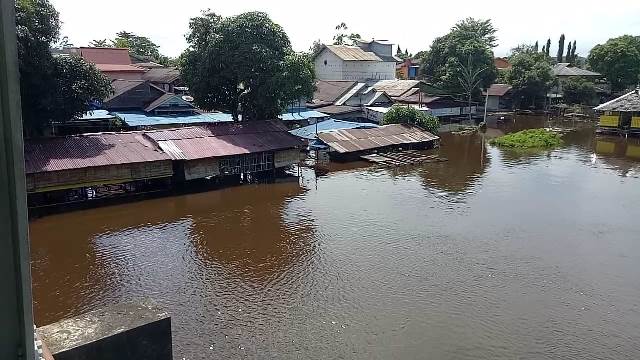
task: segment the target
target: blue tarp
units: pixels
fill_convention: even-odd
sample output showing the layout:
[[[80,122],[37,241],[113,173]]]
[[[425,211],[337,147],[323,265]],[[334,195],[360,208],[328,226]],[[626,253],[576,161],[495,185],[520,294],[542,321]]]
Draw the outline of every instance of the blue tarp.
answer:
[[[304,111],[289,113],[284,113],[279,116],[284,121],[295,121],[312,119],[319,118],[329,118],[329,115],[313,110]]]
[[[121,118],[129,126],[158,126],[178,124],[189,124],[208,123],[233,121],[231,114],[219,113],[215,113],[179,115],[162,115],[148,114],[140,112],[111,112]]]
[[[321,132],[342,129],[369,128],[375,128],[380,126],[375,124],[369,123],[365,123],[353,122],[333,119],[329,119],[317,123],[317,131]],[[312,124],[307,126],[296,129],[289,131],[293,135],[307,139],[316,139],[316,124]]]

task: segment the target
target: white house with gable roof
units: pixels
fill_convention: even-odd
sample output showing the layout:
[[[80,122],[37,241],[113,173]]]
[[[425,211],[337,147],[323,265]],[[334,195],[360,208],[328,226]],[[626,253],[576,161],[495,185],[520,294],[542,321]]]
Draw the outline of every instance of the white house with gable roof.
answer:
[[[314,65],[317,79],[322,80],[352,80],[356,81],[377,80],[392,80],[396,79],[396,62],[400,60],[393,55],[393,44],[380,40],[373,40],[371,41],[358,41],[357,46],[339,45],[324,45],[320,51],[315,54],[314,61]]]

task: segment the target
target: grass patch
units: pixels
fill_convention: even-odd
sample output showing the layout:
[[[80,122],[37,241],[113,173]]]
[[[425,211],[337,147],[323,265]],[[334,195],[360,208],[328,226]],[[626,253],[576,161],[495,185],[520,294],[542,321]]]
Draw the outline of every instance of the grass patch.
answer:
[[[543,129],[530,129],[508,134],[490,141],[490,144],[502,147],[516,149],[546,149],[560,146],[563,142],[560,134]]]

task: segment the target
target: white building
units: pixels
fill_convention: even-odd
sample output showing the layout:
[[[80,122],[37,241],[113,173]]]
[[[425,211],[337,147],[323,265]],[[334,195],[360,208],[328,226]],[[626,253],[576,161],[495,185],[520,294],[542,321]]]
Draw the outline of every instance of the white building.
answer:
[[[314,64],[317,79],[324,80],[353,80],[357,81],[376,80],[391,80],[396,79],[396,62],[400,60],[393,56],[393,44],[382,41],[373,40],[369,42],[364,41],[360,41],[357,46],[337,45],[326,45],[314,56]]]

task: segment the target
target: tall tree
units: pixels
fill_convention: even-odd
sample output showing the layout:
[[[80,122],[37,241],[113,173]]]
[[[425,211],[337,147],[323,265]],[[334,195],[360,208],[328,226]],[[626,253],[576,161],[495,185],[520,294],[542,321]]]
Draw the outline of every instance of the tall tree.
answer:
[[[16,5],[16,19],[17,41],[23,121],[25,133],[29,136],[39,136],[51,122],[65,122],[89,110],[89,100],[101,100],[112,91],[110,83],[94,66],[77,57],[55,57],[51,54],[50,47],[57,42],[59,34],[59,14],[47,0],[17,0]]]
[[[565,35],[563,34],[561,34],[558,44],[557,61],[559,63],[563,62],[564,52]]]
[[[546,44],[546,47],[545,52],[547,57],[551,56],[550,55],[551,40],[549,37]]]
[[[463,75],[464,70],[461,64],[466,64],[471,57],[471,69],[486,68],[480,75],[480,87],[487,87],[493,83],[497,77],[497,70],[495,66],[492,48],[496,46],[495,29],[489,20],[479,20],[468,18],[456,24],[449,33],[434,40],[429,51],[424,56],[421,67],[421,73],[426,75],[426,79],[443,89],[452,94],[467,94],[459,80]],[[479,96],[480,92],[476,90],[472,96]]]
[[[271,21],[267,14],[260,12],[250,12],[226,18],[211,12],[204,12],[200,17],[191,18],[187,38],[189,46],[182,58],[182,74],[198,106],[206,110],[221,110],[231,113],[236,121],[241,114],[243,120],[272,119],[279,115],[288,104],[301,98],[312,96],[314,79],[313,67],[308,57],[294,53],[287,35],[281,26]]]
[[[474,64],[470,55],[466,64],[460,63],[459,65],[462,70],[458,80],[462,88],[467,96],[468,101],[469,113],[469,121],[473,120],[472,119],[472,114],[471,110],[472,104],[472,97],[478,88],[482,81],[481,74],[489,68],[487,66],[479,65]]]
[[[519,52],[514,52],[510,57],[510,61],[513,67],[507,72],[506,79],[507,83],[513,86],[517,106],[521,107],[526,106],[536,106],[538,100],[544,97],[549,89],[553,86],[555,79],[552,73],[552,69],[549,62],[549,58],[544,54],[534,52],[532,48],[521,47]]]
[[[629,35],[624,35],[619,37],[610,39],[604,44],[596,45],[590,52],[588,59],[588,64],[594,70],[604,75],[611,84],[613,91],[621,91],[628,87],[637,85],[640,80],[640,38]]]
[[[541,52],[542,54],[546,54],[546,45],[543,45]]]
[[[403,53],[400,47],[400,45],[398,45],[397,48],[396,55],[401,55]]]
[[[537,52],[539,51],[539,45],[538,41],[536,41],[534,47],[534,51]]]
[[[316,39],[312,44],[309,50],[310,54],[317,54],[323,47],[324,46],[320,39]]]
[[[571,54],[572,47],[572,43],[570,41],[567,45],[567,51],[565,59],[566,59],[566,62],[571,63],[572,63]]]
[[[574,66],[575,65],[577,64],[576,47],[576,40],[574,40],[573,43],[571,50],[571,62]]]
[[[360,34],[356,33],[347,33],[348,26],[343,22],[335,27],[336,33],[333,38],[334,42],[334,45],[355,45],[361,38]]]

